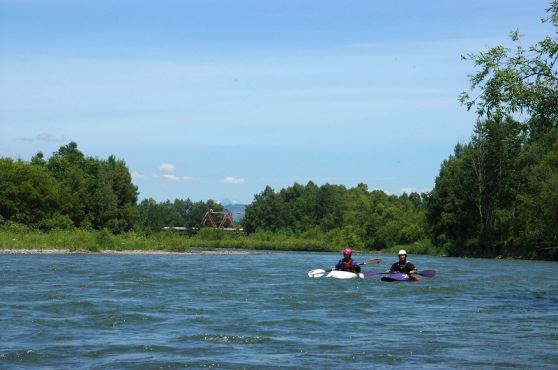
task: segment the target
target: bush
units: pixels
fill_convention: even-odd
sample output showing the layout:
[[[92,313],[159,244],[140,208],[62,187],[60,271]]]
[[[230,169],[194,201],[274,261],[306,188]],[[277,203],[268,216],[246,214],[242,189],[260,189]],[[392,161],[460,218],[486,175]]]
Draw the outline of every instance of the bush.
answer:
[[[30,231],[30,228],[26,225],[10,221],[6,221],[2,226],[2,230],[12,233],[26,233]]]
[[[223,239],[225,235],[223,230],[215,228],[201,228],[198,233],[196,239],[211,240],[221,240]]]
[[[107,249],[114,247],[115,243],[113,234],[107,229],[104,229],[96,233],[96,241],[98,246]]]
[[[69,230],[74,228],[74,222],[66,215],[56,214],[49,218],[42,220],[39,224],[39,228],[44,231],[61,230]]]

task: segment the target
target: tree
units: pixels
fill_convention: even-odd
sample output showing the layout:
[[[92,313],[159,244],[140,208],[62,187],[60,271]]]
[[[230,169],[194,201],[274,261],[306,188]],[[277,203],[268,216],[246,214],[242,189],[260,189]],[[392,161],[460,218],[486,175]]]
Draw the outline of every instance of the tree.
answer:
[[[435,185],[427,200],[427,220],[432,236],[433,242],[447,249],[451,249],[465,244],[468,238],[478,235],[478,214],[476,210],[474,174],[471,158],[471,145],[457,144],[454,150],[454,155],[442,163],[440,171],[435,181]]]
[[[114,232],[122,232],[130,230],[133,226],[137,217],[137,212],[135,208],[137,197],[137,187],[132,183],[130,173],[123,160],[117,160],[112,154],[105,162],[100,160],[95,185],[95,201],[96,205],[89,211],[97,216],[97,228],[101,229],[108,228]]]
[[[558,32],[527,48],[522,45],[519,32],[515,31],[510,34],[515,48],[496,46],[484,52],[470,54],[463,58],[474,63],[476,70],[470,77],[470,89],[460,95],[460,101],[469,109],[476,109],[478,120],[470,143],[456,147],[455,155],[443,163],[434,188],[427,200],[427,220],[435,243],[456,247],[473,242],[480,248],[489,247],[496,251],[501,247],[513,249],[513,245],[522,244],[532,251],[531,255],[544,255],[538,251],[541,244],[551,248],[558,248],[556,232],[557,187],[558,169],[553,160],[558,142],[558,36]],[[551,24],[558,30],[558,0],[553,0],[547,10],[548,17],[542,20]]]
[[[525,168],[526,188],[524,192],[518,195],[519,201],[519,221],[521,233],[519,239],[523,242],[539,247],[554,248],[554,258],[558,258],[558,140],[555,140],[551,150],[544,150],[544,154],[540,160],[535,164]],[[530,152],[537,152],[541,149],[534,145],[530,148]],[[539,154],[528,153],[538,157]]]
[[[327,235],[336,240],[353,246],[380,249],[400,243],[410,243],[425,238],[424,225],[425,211],[420,194],[389,196],[382,191],[368,191],[367,185],[359,184],[354,188],[348,189],[341,185],[326,184],[319,187],[311,181],[305,186],[296,183],[289,187],[282,189],[277,193],[269,186],[261,193],[255,196],[254,202],[247,207],[244,222],[246,231],[250,233],[262,231],[293,233],[310,239],[317,235]]]
[[[36,227],[45,219],[52,217],[57,212],[59,205],[59,185],[50,173],[44,166],[32,165],[20,160],[14,162],[12,159],[0,158],[0,214],[5,221],[10,221]]]
[[[90,208],[90,194],[92,193],[91,184],[96,174],[86,172],[86,157],[79,151],[76,142],[70,142],[69,144],[60,147],[58,151],[52,154],[46,163],[46,166],[59,183],[61,191],[60,208],[61,213],[70,217],[76,226],[83,226],[91,223],[91,218],[88,212]],[[38,153],[32,160],[32,162],[40,161],[43,157],[42,153]]]
[[[531,137],[535,138],[552,128],[556,128],[558,123],[558,67],[556,63],[558,59],[558,38],[548,36],[541,41],[527,48],[522,47],[519,31],[513,31],[510,36],[515,45],[515,49],[498,46],[491,48],[487,52],[473,53],[461,58],[472,61],[478,68],[477,72],[469,76],[471,84],[469,91],[461,93],[460,100],[468,109],[475,107],[479,117],[490,117],[495,114],[506,115],[523,114],[528,117],[525,127]],[[558,0],[553,0],[547,10],[548,17],[541,21],[552,23],[554,27],[558,29]]]
[[[520,123],[509,117],[504,119],[498,114],[489,119],[477,122],[471,141],[470,152],[471,162],[475,177],[475,202],[479,220],[479,244],[483,245],[506,237],[509,230],[510,218],[505,210],[512,210],[515,206],[515,196],[518,190],[520,181],[516,160],[521,151],[523,142]]]
[[[137,198],[137,187],[132,183],[130,174],[125,162],[112,155],[106,160],[89,157],[85,157],[74,141],[62,146],[47,161],[46,166],[57,180],[61,189],[60,212],[71,218],[76,226],[100,229],[107,228],[114,232],[122,232],[132,229],[137,216],[136,204]],[[34,158],[42,158],[39,152]]]
[[[243,222],[246,232],[251,233],[261,230],[269,230],[274,231],[278,229],[278,225],[274,217],[278,214],[279,206],[279,200],[277,195],[271,187],[267,186],[264,191],[254,196],[254,201],[246,207],[245,216]]]

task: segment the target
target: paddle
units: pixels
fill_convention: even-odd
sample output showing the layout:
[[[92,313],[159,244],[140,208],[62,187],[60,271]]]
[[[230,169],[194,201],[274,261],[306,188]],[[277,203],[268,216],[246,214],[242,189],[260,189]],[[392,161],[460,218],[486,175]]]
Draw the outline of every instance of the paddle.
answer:
[[[432,277],[436,276],[436,271],[434,270],[421,270],[423,271],[418,271],[414,274],[416,274],[427,277]],[[381,275],[382,274],[388,274],[384,272],[376,272],[368,271],[363,273],[365,278],[373,276]]]
[[[311,278],[319,278],[323,276],[327,273],[332,271],[332,269],[325,270],[323,269],[313,269],[308,272],[308,276]],[[381,263],[381,259],[379,259],[375,258],[358,264],[360,266],[362,265],[377,264]]]

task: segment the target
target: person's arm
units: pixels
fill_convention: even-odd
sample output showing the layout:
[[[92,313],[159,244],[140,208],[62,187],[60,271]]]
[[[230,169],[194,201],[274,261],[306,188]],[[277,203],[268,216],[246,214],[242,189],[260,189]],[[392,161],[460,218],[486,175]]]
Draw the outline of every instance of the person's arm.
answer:
[[[414,274],[416,273],[416,269],[414,265],[412,263],[408,263],[406,267],[406,268],[408,272],[408,274]]]
[[[355,269],[356,274],[357,273],[360,273],[361,272],[361,268],[359,264],[355,261],[353,261],[353,265]]]
[[[395,272],[395,267],[397,264],[398,263],[394,263],[390,268],[390,269],[384,271],[384,273],[391,273]]]
[[[333,270],[337,270],[341,269],[342,260],[341,262],[341,260],[331,269]]]

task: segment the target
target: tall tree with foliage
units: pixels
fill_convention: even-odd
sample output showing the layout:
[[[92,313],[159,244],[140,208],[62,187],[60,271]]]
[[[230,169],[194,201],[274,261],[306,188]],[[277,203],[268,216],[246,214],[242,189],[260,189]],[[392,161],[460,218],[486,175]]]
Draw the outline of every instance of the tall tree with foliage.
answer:
[[[130,174],[125,162],[112,156],[105,160],[85,156],[79,151],[76,143],[72,142],[61,147],[46,161],[40,152],[33,156],[30,162],[14,161],[8,158],[0,158],[0,214],[2,219],[48,230],[54,227],[77,227],[99,229],[106,228],[114,232],[123,232],[131,229],[135,225],[137,214],[136,204],[137,196],[137,187],[132,183]]]
[[[454,154],[442,163],[439,175],[435,181],[435,185],[427,200],[427,220],[432,232],[433,242],[450,251],[456,245],[465,244],[468,238],[478,233],[478,213],[476,209],[474,175],[471,157],[471,145],[457,144],[454,150]]]
[[[495,114],[511,115],[521,113],[527,116],[525,125],[531,137],[535,138],[553,128],[557,128],[558,118],[558,67],[556,63],[558,59],[558,39],[556,35],[558,28],[558,0],[553,0],[547,10],[548,16],[541,21],[551,24],[555,27],[555,37],[547,36],[541,41],[527,48],[522,45],[519,31],[511,32],[511,38],[515,45],[515,50],[501,46],[494,47],[485,52],[470,54],[463,59],[472,61],[479,70],[470,77],[471,85],[468,92],[463,92],[460,97],[461,102],[469,109],[475,108],[480,117],[489,117]]]
[[[47,160],[46,166],[60,183],[61,189],[61,212],[68,215],[78,227],[101,229],[106,228],[114,232],[123,232],[131,229],[135,223],[136,215],[137,187],[132,183],[130,173],[123,160],[118,160],[112,154],[106,161],[86,156],[78,148],[76,142],[71,142],[62,147]]]
[[[470,143],[443,164],[428,203],[428,221],[434,240],[439,243],[447,243],[457,254],[467,244],[476,245],[483,256],[485,247],[494,253],[509,251],[517,254],[545,258],[550,255],[558,256],[558,237],[555,225],[558,214],[557,188],[552,186],[558,173],[553,161],[558,135],[558,38],[549,36],[532,46],[526,48],[522,45],[519,31],[510,33],[515,48],[498,46],[483,52],[470,54],[463,58],[473,62],[477,70],[470,77],[470,90],[461,94],[460,100],[469,109],[475,109],[479,117]],[[547,9],[548,17],[542,20],[558,30],[558,1],[554,0]],[[459,224],[470,226],[459,228]]]
[[[91,183],[95,175],[86,170],[93,165],[87,162],[84,155],[78,149],[76,143],[72,142],[64,146],[61,146],[57,152],[54,152],[45,164],[48,169],[57,180],[60,185],[62,195],[60,201],[60,212],[68,216],[77,227],[92,227],[92,221],[89,216],[88,212],[91,207],[89,203]],[[31,160],[36,162],[42,159],[42,153],[39,153]]]
[[[520,182],[517,158],[521,152],[523,141],[520,123],[508,117],[504,118],[496,115],[488,119],[477,123],[471,140],[470,151],[471,164],[474,172],[475,188],[474,196],[479,226],[478,233],[479,245],[483,245],[509,237],[511,219],[515,214],[515,197],[519,189]]]
[[[59,212],[60,188],[56,180],[49,171],[45,167],[38,165],[31,165],[21,160],[15,161],[8,158],[0,158],[0,216],[2,220],[15,222],[35,227],[37,227],[43,222],[55,216]]]

